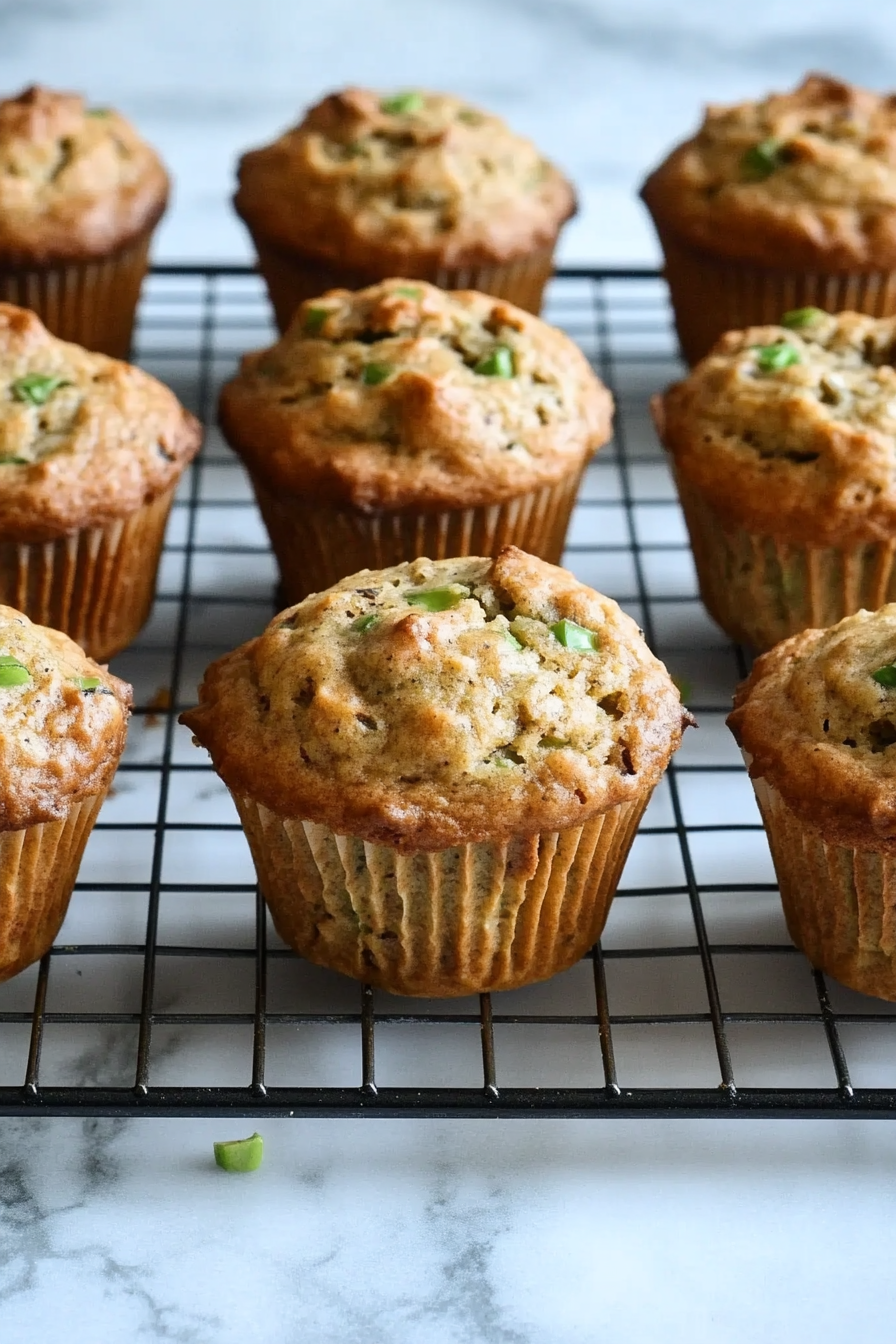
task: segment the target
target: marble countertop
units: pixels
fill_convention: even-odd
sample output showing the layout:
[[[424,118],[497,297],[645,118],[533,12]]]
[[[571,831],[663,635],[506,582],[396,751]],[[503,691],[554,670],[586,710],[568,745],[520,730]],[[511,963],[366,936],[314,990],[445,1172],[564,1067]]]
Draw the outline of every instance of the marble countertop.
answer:
[[[655,1344],[715,1340],[886,1338],[892,1314],[890,1238],[896,1127],[879,1121],[369,1121],[265,1120],[265,1164],[253,1175],[229,1176],[213,1167],[211,1141],[251,1133],[253,1122],[209,1120],[0,1119],[0,1340],[16,1344],[63,1328],[70,1344],[138,1339],[247,1344]],[[877,87],[896,85],[896,15],[872,0],[807,0],[791,8],[758,0],[746,11],[698,0],[683,8],[663,0],[544,0],[329,0],[325,6],[269,0],[159,0],[140,6],[124,0],[1,0],[0,86],[11,89],[38,79],[123,107],[162,151],[177,179],[175,202],[157,238],[160,259],[247,259],[247,243],[227,204],[235,153],[268,137],[322,90],[345,82],[446,87],[494,108],[538,140],[581,186],[582,210],[563,238],[565,260],[653,262],[656,248],[633,191],[646,169],[695,122],[701,102],[748,96],[795,81],[805,68],[826,68]],[[117,1067],[112,1049],[106,1059],[83,1050],[59,1066],[88,1072]],[[239,586],[270,582],[262,570],[226,578]],[[83,927],[105,915],[83,903]],[[114,803],[124,817],[135,802],[124,792]],[[198,794],[183,805],[203,810],[210,801]]]

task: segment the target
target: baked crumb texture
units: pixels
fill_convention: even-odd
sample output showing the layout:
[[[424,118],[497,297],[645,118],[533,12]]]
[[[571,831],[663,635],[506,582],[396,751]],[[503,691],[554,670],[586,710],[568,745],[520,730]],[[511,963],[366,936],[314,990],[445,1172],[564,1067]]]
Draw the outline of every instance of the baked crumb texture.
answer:
[[[812,310],[787,320],[798,325],[753,328],[725,335],[687,377],[653,402],[660,437],[671,454],[695,554],[704,600],[715,617],[732,636],[765,648],[806,626],[832,624],[862,607],[876,607],[896,596],[896,377],[892,365],[896,343],[896,320],[844,313],[833,316]]]
[[[344,266],[374,267],[381,274],[408,273],[410,259],[419,267],[468,266],[506,262],[553,244],[560,227],[576,208],[572,186],[531,142],[512,132],[503,121],[455,97],[417,90],[391,94],[350,87],[329,96],[310,109],[303,120],[269,145],[246,153],[240,161],[235,207],[254,233],[282,247]]]
[[[81,96],[35,86],[0,102],[0,262],[41,263],[102,257],[124,246],[157,222],[167,204],[169,181],[161,161],[123,116],[108,107],[89,107]]]
[[[680,739],[684,717],[678,694],[662,664],[650,653],[634,623],[610,600],[577,582],[569,573],[508,547],[496,560],[416,561],[384,571],[364,571],[280,614],[260,637],[208,668],[197,708],[182,716],[232,791],[250,796],[282,817],[311,819],[335,831],[409,852],[574,826],[623,802],[650,794]],[[565,647],[556,631],[564,620],[592,633],[594,648]]]
[[[75,643],[60,632],[33,624],[26,616],[8,607],[0,607],[0,705],[4,730],[0,736],[0,831],[14,831],[37,823],[62,819],[76,803],[106,792],[124,745],[132,688],[87,657]]]
[[[896,603],[874,612],[860,611],[827,630],[808,630],[787,640],[757,660],[750,678],[738,689],[728,723],[746,756],[769,837],[790,932],[814,963],[857,990],[896,999],[896,925],[893,912],[896,875]]]
[[[133,512],[170,489],[199,447],[202,435],[197,420],[182,408],[172,392],[140,369],[52,337],[33,312],[0,302],[0,534],[5,542],[44,542],[86,527],[99,527]]]
[[[880,95],[816,73],[790,93],[772,94],[761,100],[707,108],[702,126],[694,137],[676,148],[645,182],[642,194],[655,219],[685,241],[712,254],[779,268],[819,266],[828,271],[896,267],[896,94]]]

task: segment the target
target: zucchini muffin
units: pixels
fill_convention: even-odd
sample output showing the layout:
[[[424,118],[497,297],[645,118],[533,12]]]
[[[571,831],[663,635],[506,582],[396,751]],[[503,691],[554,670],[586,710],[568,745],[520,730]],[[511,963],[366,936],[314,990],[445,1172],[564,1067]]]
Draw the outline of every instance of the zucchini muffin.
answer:
[[[152,233],[166,207],[170,183],[160,159],[122,116],[110,108],[88,106],[80,95],[34,87],[0,102],[0,298],[35,310],[54,335],[121,358],[127,355]]]
[[[23,610],[33,620],[63,630],[102,662],[132,641],[149,614],[166,523],[178,479],[201,443],[200,426],[167,388],[137,368],[52,337],[33,313],[0,302],[0,601]]]
[[[263,635],[211,665],[200,690],[200,705],[182,716],[234,796],[275,924],[283,939],[308,959],[401,994],[449,996],[509,988],[548,977],[577,961],[599,936],[637,824],[689,718],[663,665],[651,654],[635,624],[614,602],[577,582],[571,574],[509,547],[496,559],[419,560],[377,572],[363,571],[275,617]]]
[[[896,603],[874,612],[860,611],[827,630],[805,630],[758,659],[748,680],[738,690],[728,724],[745,754],[768,836],[790,934],[814,964],[855,990],[896,1001]]]
[[[564,334],[506,302],[473,292],[446,293],[422,281],[390,280],[357,293],[335,291],[303,304],[289,330],[274,347],[245,356],[239,374],[222,388],[219,412],[224,435],[247,465],[281,571],[287,601],[295,601],[362,567],[379,568],[424,554],[434,558],[493,553],[513,543],[552,562],[559,561],[580,478],[589,458],[611,435],[612,400],[579,349]]]
[[[89,659],[67,635],[32,624],[24,614],[0,605],[0,710],[4,725],[0,740],[0,980],[7,979],[48,951],[65,915],[83,852],[124,748],[132,688]]]
[[[727,333],[687,377],[653,402],[659,433],[671,456],[694,553],[701,594],[710,613],[731,637],[763,649],[804,628],[831,625],[863,607],[876,608],[896,597],[896,319],[874,319],[851,312],[831,316],[811,307],[784,315],[784,325]]]
[[[709,106],[698,134],[677,148],[647,179],[641,192],[659,234],[681,348],[689,363],[697,362],[724,331],[777,321],[781,312],[810,304],[832,312],[848,309],[883,318],[896,312],[896,95],[879,95],[815,73],[791,92],[728,106]]]
[[[234,206],[250,230],[281,332],[286,328],[300,302],[335,286],[359,288],[395,274],[424,279],[447,289],[473,288],[502,297],[538,313],[560,228],[576,209],[572,186],[532,143],[510,130],[502,120],[449,95],[419,91],[384,94],[355,87],[330,95],[309,110],[303,120],[267,146],[242,155]]]

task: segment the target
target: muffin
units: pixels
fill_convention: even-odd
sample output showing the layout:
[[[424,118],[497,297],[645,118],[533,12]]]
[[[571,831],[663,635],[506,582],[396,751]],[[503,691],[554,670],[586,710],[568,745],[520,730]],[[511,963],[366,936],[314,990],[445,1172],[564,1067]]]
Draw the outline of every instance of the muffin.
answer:
[[[300,302],[333,287],[360,288],[395,274],[424,279],[447,289],[473,288],[502,297],[538,314],[560,228],[576,209],[572,186],[532,143],[511,131],[503,121],[455,97],[417,90],[386,94],[351,87],[322,99],[300,122],[269,145],[242,155],[234,204],[252,237],[280,330],[285,330]]]
[[[275,617],[263,635],[211,665],[200,690],[200,706],[181,716],[233,794],[276,928],[284,940],[308,959],[397,993],[446,997],[507,988],[546,978],[576,962],[598,938],[640,817],[681,736],[686,713],[663,665],[650,653],[634,623],[614,602],[577,582],[572,575],[509,546],[497,559],[418,560],[380,571],[363,571]]]
[[[896,603],[874,612],[860,611],[827,630],[807,630],[788,639],[758,659],[748,680],[738,690],[728,723],[745,754],[769,840],[789,931],[813,964],[852,989],[896,1001],[896,746]]]
[[[804,628],[830,625],[864,607],[875,608],[896,598],[896,369],[896,319],[874,319],[851,312],[830,316],[812,308],[787,313],[782,324],[726,334],[688,376],[652,403],[659,434],[671,456],[694,553],[701,595],[711,615],[731,637],[763,650]]]
[[[709,106],[698,134],[675,149],[645,182],[641,192],[659,235],[680,344],[686,361],[696,363],[724,331],[777,321],[784,311],[811,305],[833,312],[850,309],[881,318],[896,313],[896,95],[878,95],[816,73],[807,77],[793,92],[728,106]]]
[[[610,437],[612,402],[580,351],[563,333],[503,301],[473,292],[446,293],[422,281],[390,280],[356,293],[335,291],[303,304],[290,328],[274,347],[244,357],[239,374],[222,389],[219,411],[223,434],[247,465],[281,571],[286,601],[296,601],[363,567],[381,568],[423,554],[435,558],[494,553],[513,543],[552,562],[559,561],[580,478],[590,456]]]
[[[110,785],[125,743],[132,688],[89,659],[65,634],[30,623],[27,617],[4,605],[0,609],[0,708],[4,725],[0,740],[0,980],[5,980],[45,954],[62,924],[87,840]]]
[[[152,233],[166,207],[170,182],[160,159],[122,116],[107,107],[88,107],[80,95],[33,87],[0,103],[0,299],[33,309],[55,335],[120,358],[127,355]]]
[[[150,612],[165,527],[178,479],[200,445],[200,426],[167,388],[137,368],[52,337],[33,313],[0,302],[0,601],[23,611],[33,620],[65,631],[99,661],[106,660],[133,640]]]

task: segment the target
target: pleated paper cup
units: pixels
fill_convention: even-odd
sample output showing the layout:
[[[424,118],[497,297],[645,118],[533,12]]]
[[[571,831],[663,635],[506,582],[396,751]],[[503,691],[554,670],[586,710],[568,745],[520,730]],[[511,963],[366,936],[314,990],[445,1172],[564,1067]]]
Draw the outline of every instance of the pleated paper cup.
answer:
[[[40,266],[9,259],[0,262],[0,299],[34,311],[52,334],[62,339],[117,358],[126,359],[129,353],[137,306],[148,263],[149,249],[153,228],[148,228],[124,248],[104,258],[80,261],[66,261]]]
[[[146,621],[154,600],[155,584],[167,520],[176,487],[171,488],[133,513],[104,527],[84,529],[48,542],[20,543],[0,540],[0,603],[19,609],[36,623],[61,630],[78,643],[96,661],[105,662],[132,642]]]
[[[261,889],[280,937],[308,960],[400,995],[452,997],[513,988],[548,978],[577,962],[598,939],[649,793],[571,829],[403,855],[388,847],[337,834],[321,824],[281,817],[247,796],[233,795],[254,859]]]
[[[677,484],[693,552],[701,598],[712,617],[732,639],[763,651],[803,629],[828,627],[862,609],[873,610],[896,599],[896,540],[857,543],[846,547],[814,547],[789,542],[727,525],[703,495],[678,475]]]
[[[768,781],[755,778],[753,785],[767,834],[778,881],[788,932],[813,965],[853,990],[887,1000],[896,1000],[896,855],[870,848],[851,848],[826,841],[822,832],[800,819]]]
[[[396,271],[334,266],[296,252],[290,252],[253,233],[259,269],[265,281],[279,330],[284,333],[300,303],[336,288],[358,290],[391,277]],[[555,243],[508,263],[451,268],[415,265],[409,259],[401,268],[402,278],[424,280],[446,290],[475,290],[498,297],[537,315],[541,310],[544,290],[552,274]]]
[[[76,803],[63,819],[0,833],[0,981],[8,979],[33,962],[40,959],[52,944],[63,922],[86,844],[105,796],[105,792]]]
[[[677,333],[683,356],[691,366],[700,360],[723,333],[756,325],[779,324],[783,314],[792,309],[813,306],[828,312],[855,311],[879,318],[896,315],[896,270],[876,270],[847,272],[797,271],[756,266],[718,257],[683,243],[664,228],[657,226],[664,255],[664,272],[669,288]]]
[[[367,513],[349,508],[329,507],[271,489],[258,475],[251,476],[256,497],[280,570],[286,604],[296,603],[310,593],[323,591],[347,575],[365,568],[380,569],[423,556],[434,560],[467,556],[491,556],[510,544],[552,563],[559,564],[584,465],[580,464],[559,481],[491,505],[435,511],[401,510]]]

